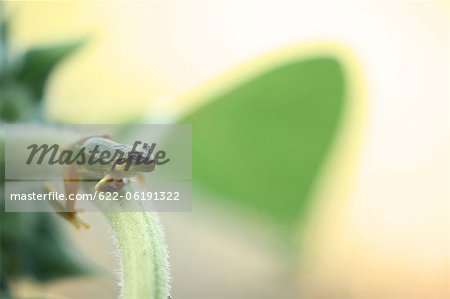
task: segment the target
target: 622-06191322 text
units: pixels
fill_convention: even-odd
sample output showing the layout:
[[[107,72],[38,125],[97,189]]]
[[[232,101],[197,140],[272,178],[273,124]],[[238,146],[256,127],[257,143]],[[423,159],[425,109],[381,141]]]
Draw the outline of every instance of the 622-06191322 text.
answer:
[[[171,192],[157,191],[153,192],[147,191],[149,192],[125,192],[121,193],[117,192],[96,192],[99,200],[118,200],[122,199],[131,200],[152,200],[156,201],[161,200],[165,200],[169,201],[174,199],[175,201],[180,200],[180,192]]]

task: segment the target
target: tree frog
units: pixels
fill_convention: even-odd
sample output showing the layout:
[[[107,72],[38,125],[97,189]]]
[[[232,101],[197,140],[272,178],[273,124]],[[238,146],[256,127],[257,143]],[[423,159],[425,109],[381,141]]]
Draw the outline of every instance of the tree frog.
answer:
[[[137,142],[132,146],[127,144],[123,144],[113,141],[109,136],[93,136],[80,140],[64,149],[75,154],[82,152],[84,157],[78,156],[77,161],[82,163],[72,163],[63,167],[63,175],[66,198],[73,197],[77,195],[79,182],[85,180],[99,180],[95,186],[95,191],[102,192],[115,192],[119,191],[128,183],[130,178],[137,178],[143,186],[143,173],[152,172],[155,168],[155,162],[153,156],[146,145]],[[77,217],[77,212],[74,208],[76,200],[67,200],[65,209],[58,201],[51,201],[55,209],[60,215],[71,223],[77,228],[83,227],[87,228],[90,226]],[[137,146],[138,143],[142,145]]]

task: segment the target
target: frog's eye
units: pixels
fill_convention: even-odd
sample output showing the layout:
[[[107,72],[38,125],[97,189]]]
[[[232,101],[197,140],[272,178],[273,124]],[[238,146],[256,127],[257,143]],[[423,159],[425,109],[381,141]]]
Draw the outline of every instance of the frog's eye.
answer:
[[[130,152],[128,155],[128,160],[132,162],[137,162],[141,155],[140,153],[136,152]]]

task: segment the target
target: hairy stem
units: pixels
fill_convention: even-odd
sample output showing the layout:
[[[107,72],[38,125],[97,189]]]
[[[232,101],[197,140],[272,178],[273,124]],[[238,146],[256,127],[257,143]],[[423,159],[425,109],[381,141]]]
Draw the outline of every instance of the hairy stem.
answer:
[[[118,212],[106,214],[116,234],[118,241],[118,247],[122,273],[120,273],[121,295],[124,299],[144,298],[155,299],[166,299],[168,296],[168,257],[166,248],[158,217],[156,213],[140,212]]]

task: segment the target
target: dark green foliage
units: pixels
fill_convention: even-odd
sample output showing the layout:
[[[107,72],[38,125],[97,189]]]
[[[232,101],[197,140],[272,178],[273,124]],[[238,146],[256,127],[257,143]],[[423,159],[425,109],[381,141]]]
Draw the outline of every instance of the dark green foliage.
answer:
[[[18,68],[16,75],[16,81],[21,84],[27,87],[32,95],[32,98],[37,101],[42,101],[45,85],[50,74],[55,67],[69,55],[81,46],[82,42],[80,41],[54,46],[43,47],[31,49],[26,52],[22,59],[21,65]]]

